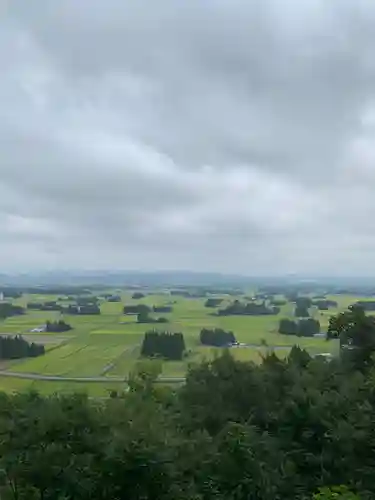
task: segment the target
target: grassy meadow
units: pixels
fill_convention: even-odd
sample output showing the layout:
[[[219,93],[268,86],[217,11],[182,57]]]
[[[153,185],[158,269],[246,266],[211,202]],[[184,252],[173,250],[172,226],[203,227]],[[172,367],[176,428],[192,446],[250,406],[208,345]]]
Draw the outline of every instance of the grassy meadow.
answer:
[[[280,335],[277,331],[280,318],[293,316],[293,305],[289,303],[282,307],[279,316],[217,316],[214,309],[204,307],[205,299],[179,297],[155,293],[136,301],[131,298],[131,293],[123,293],[121,303],[101,302],[101,315],[76,316],[64,314],[63,319],[73,327],[72,331],[61,333],[33,333],[29,331],[43,324],[48,320],[60,319],[60,313],[37,311],[29,311],[23,316],[13,317],[0,322],[0,334],[21,334],[29,340],[45,344],[47,353],[40,357],[1,363],[0,369],[24,374],[47,375],[70,377],[93,377],[104,376],[108,378],[108,383],[98,382],[81,382],[26,380],[12,377],[0,377],[0,390],[13,391],[36,389],[43,393],[87,390],[90,396],[106,396],[110,390],[125,387],[125,382],[117,382],[118,376],[125,379],[139,361],[140,347],[145,331],[154,328],[184,333],[188,354],[182,362],[164,361],[161,368],[163,377],[182,377],[190,365],[211,358],[219,353],[221,349],[201,346],[198,341],[200,329],[217,327],[233,331],[238,341],[248,346],[231,348],[232,355],[237,359],[259,362],[266,353],[274,350],[275,354],[281,357],[287,356],[292,346],[296,344],[306,349],[312,354],[327,352],[338,353],[338,342],[317,338],[305,338]],[[123,316],[122,309],[124,304],[143,303],[150,305],[164,305],[173,302],[173,312],[153,315],[168,317],[169,324],[137,324],[135,316]],[[338,301],[338,308],[323,312],[315,311],[313,316],[320,321],[323,333],[327,328],[330,315],[334,314],[363,297],[341,296],[326,297]],[[57,299],[56,296],[26,295],[13,302],[25,306],[29,301],[40,302]],[[234,297],[225,297],[222,306],[232,301]]]

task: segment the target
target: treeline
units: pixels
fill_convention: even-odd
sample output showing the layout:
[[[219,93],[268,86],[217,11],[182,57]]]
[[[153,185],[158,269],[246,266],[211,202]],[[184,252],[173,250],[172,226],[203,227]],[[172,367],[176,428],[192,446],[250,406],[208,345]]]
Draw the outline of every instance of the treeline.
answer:
[[[78,315],[96,315],[101,314],[101,312],[97,299],[80,298],[75,304],[62,305],[55,301],[47,301],[43,303],[37,302],[29,302],[27,305],[27,309],[33,310],[50,311],[54,311],[67,314]]]
[[[45,354],[45,350],[44,345],[33,343],[28,342],[21,336],[9,337],[11,336],[0,336],[0,359],[16,359],[30,357],[36,357]]]
[[[219,306],[223,301],[223,299],[221,298],[208,298],[205,302],[204,306],[208,308],[215,308]]]
[[[27,309],[34,310],[49,311],[53,311],[62,312],[64,308],[61,304],[59,304],[55,301],[47,301],[43,303],[39,302],[29,302],[27,305]]]
[[[59,320],[54,322],[48,321],[46,323],[46,327],[45,332],[58,333],[68,331],[72,329],[71,325],[67,324],[64,320]]]
[[[368,300],[365,300],[361,301],[357,301],[354,305],[360,307],[364,310],[369,312],[370,311],[375,311],[375,301]]]
[[[0,305],[0,319],[5,319],[9,317],[15,316],[22,315],[26,312],[25,311],[23,307],[17,305],[13,305],[12,303],[5,302],[1,302]]]
[[[338,303],[336,301],[327,299],[320,299],[312,301],[314,302],[311,303],[320,310],[328,310],[331,308],[336,308],[338,307]]]
[[[180,360],[183,358],[185,350],[185,342],[182,333],[159,332],[154,330],[145,333],[141,349],[141,356],[150,357],[161,357],[168,360]]]
[[[146,324],[157,323],[168,323],[168,319],[164,317],[159,317],[155,318],[154,316],[150,315],[148,311],[144,310],[142,310],[137,316],[137,322],[140,323]]]
[[[137,304],[133,305],[125,305],[123,308],[123,314],[126,315],[135,315],[146,312],[147,313],[149,313],[153,310],[148,305],[144,304]]]
[[[173,311],[173,307],[169,305],[155,306],[154,304],[153,309],[153,311],[159,313],[170,313]]]
[[[280,311],[280,307],[271,306],[267,306],[265,302],[258,304],[254,302],[250,303],[243,303],[236,299],[233,303],[229,304],[226,308],[218,310],[218,315],[222,316],[233,315],[277,315]]]
[[[298,321],[294,321],[290,319],[285,318],[280,320],[279,324],[278,333],[286,335],[294,335],[299,336],[310,337],[316,334],[320,333],[320,322],[312,318],[306,319],[302,319]]]
[[[226,331],[220,328],[209,329],[203,328],[200,333],[200,341],[202,345],[221,347],[229,346],[233,345],[237,343],[234,333],[230,331]]]
[[[63,308],[62,312],[73,315],[100,315],[101,311],[99,306],[95,304],[88,304],[84,305],[68,305],[67,307]]]

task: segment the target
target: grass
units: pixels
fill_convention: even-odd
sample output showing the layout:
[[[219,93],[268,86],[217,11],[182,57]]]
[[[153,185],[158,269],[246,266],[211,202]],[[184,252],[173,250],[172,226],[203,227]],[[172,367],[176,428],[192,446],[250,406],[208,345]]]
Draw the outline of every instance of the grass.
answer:
[[[104,369],[108,367],[107,376],[125,376],[137,365],[139,358],[139,347],[146,330],[155,327],[183,333],[190,354],[182,362],[162,362],[162,374],[166,377],[176,377],[183,376],[190,365],[217,355],[221,350],[201,346],[198,341],[200,330],[204,327],[211,328],[220,327],[234,332],[238,341],[242,343],[259,345],[265,342],[270,346],[280,346],[275,352],[277,356],[283,357],[287,356],[292,346],[296,344],[314,354],[325,352],[337,353],[339,343],[317,338],[302,338],[281,335],[276,332],[280,318],[293,316],[293,306],[289,304],[282,307],[279,316],[238,316],[220,317],[214,314],[215,309],[204,308],[204,299],[188,299],[157,294],[150,295],[139,301],[134,301],[129,293],[124,293],[121,303],[101,303],[102,315],[88,316],[64,315],[64,320],[72,325],[74,330],[60,334],[45,333],[47,353],[42,357],[10,363],[13,372],[82,377],[102,375]],[[33,381],[0,377],[0,389],[8,391],[36,388],[44,393],[73,391],[87,388],[90,394],[105,395],[108,389],[107,384],[97,383],[82,384],[70,382]],[[124,304],[143,303],[150,305],[162,305],[173,301],[173,312],[168,314],[155,314],[155,316],[166,316],[170,322],[165,325],[148,325],[136,324],[136,316],[123,316],[122,309]],[[29,330],[43,324],[47,319],[51,320],[59,318],[59,313],[28,311],[25,315],[8,319],[0,323],[0,333],[21,333],[34,340]],[[329,296],[338,302],[339,308],[317,314],[323,330],[327,328],[330,316],[344,309],[349,305],[366,297],[342,296]],[[232,353],[236,359],[260,362],[262,357],[267,351],[266,347],[232,348]],[[23,297],[14,302],[24,305],[29,301],[41,301],[57,299],[57,297],[32,295]],[[38,334],[38,341],[42,341],[44,334]],[[223,305],[233,299],[225,298]],[[63,336],[65,340],[58,346]],[[107,382],[113,388],[114,383]]]
[[[88,383],[72,382],[38,381],[26,380],[9,377],[0,378],[0,390],[8,393],[23,392],[23,391],[36,390],[42,394],[47,395],[51,395],[57,393],[70,394],[75,392],[86,393],[91,397],[108,397],[111,390],[121,391],[125,389],[125,384],[121,382],[114,382],[108,381],[107,383],[103,382]]]

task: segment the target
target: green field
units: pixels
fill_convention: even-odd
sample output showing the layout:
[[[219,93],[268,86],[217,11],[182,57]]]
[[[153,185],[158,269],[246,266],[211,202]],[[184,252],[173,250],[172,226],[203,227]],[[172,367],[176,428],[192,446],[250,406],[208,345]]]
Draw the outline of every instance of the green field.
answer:
[[[37,389],[44,393],[59,391],[73,391],[87,389],[91,395],[106,395],[111,388],[126,385],[112,380],[111,377],[126,377],[139,361],[139,352],[144,332],[155,325],[137,324],[135,316],[123,316],[122,309],[124,304],[141,303],[152,305],[161,305],[173,301],[173,313],[160,315],[168,317],[168,325],[156,325],[160,329],[184,333],[188,354],[182,362],[162,362],[162,377],[183,377],[189,366],[217,355],[220,349],[202,347],[198,341],[200,330],[204,327],[210,328],[217,327],[233,331],[238,341],[251,346],[231,348],[232,355],[237,359],[260,362],[262,356],[274,348],[275,355],[286,357],[294,343],[306,349],[312,354],[327,352],[337,353],[338,349],[337,341],[329,341],[319,338],[304,338],[280,335],[277,331],[279,320],[283,317],[293,316],[293,308],[291,304],[282,307],[280,314],[276,316],[232,316],[220,317],[214,314],[214,309],[204,307],[204,299],[194,299],[158,294],[149,295],[139,301],[132,301],[130,293],[122,293],[122,303],[101,302],[101,315],[80,316],[64,315],[64,320],[73,326],[73,330],[62,334],[42,333],[34,334],[29,331],[39,326],[47,320],[59,319],[59,313],[31,311],[23,316],[10,318],[0,323],[0,334],[21,334],[33,341],[45,343],[47,353],[41,357],[3,364],[0,369],[25,374],[71,377],[91,377],[106,376],[109,382],[78,382],[29,380],[0,377],[0,390],[15,391],[31,388]],[[321,322],[322,332],[327,328],[330,315],[334,314],[361,298],[349,296],[329,296],[338,302],[339,307],[330,311],[316,312],[316,317]],[[57,297],[32,295],[23,297],[14,302],[23,305],[30,301],[41,301],[52,300]],[[231,302],[233,298],[226,297],[224,302]]]

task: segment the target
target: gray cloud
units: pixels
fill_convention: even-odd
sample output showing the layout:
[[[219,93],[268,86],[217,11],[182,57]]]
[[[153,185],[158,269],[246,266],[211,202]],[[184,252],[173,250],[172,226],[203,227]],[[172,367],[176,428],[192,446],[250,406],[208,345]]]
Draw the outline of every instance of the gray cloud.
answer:
[[[375,65],[373,61],[375,6],[371,0],[323,2],[217,0],[162,3],[88,0],[53,3],[44,0],[31,4],[18,0],[10,1],[0,22],[0,154],[0,255],[4,268],[55,267],[185,268],[242,272],[247,274],[295,272],[316,273],[373,273],[375,203],[373,193],[375,185]]]

